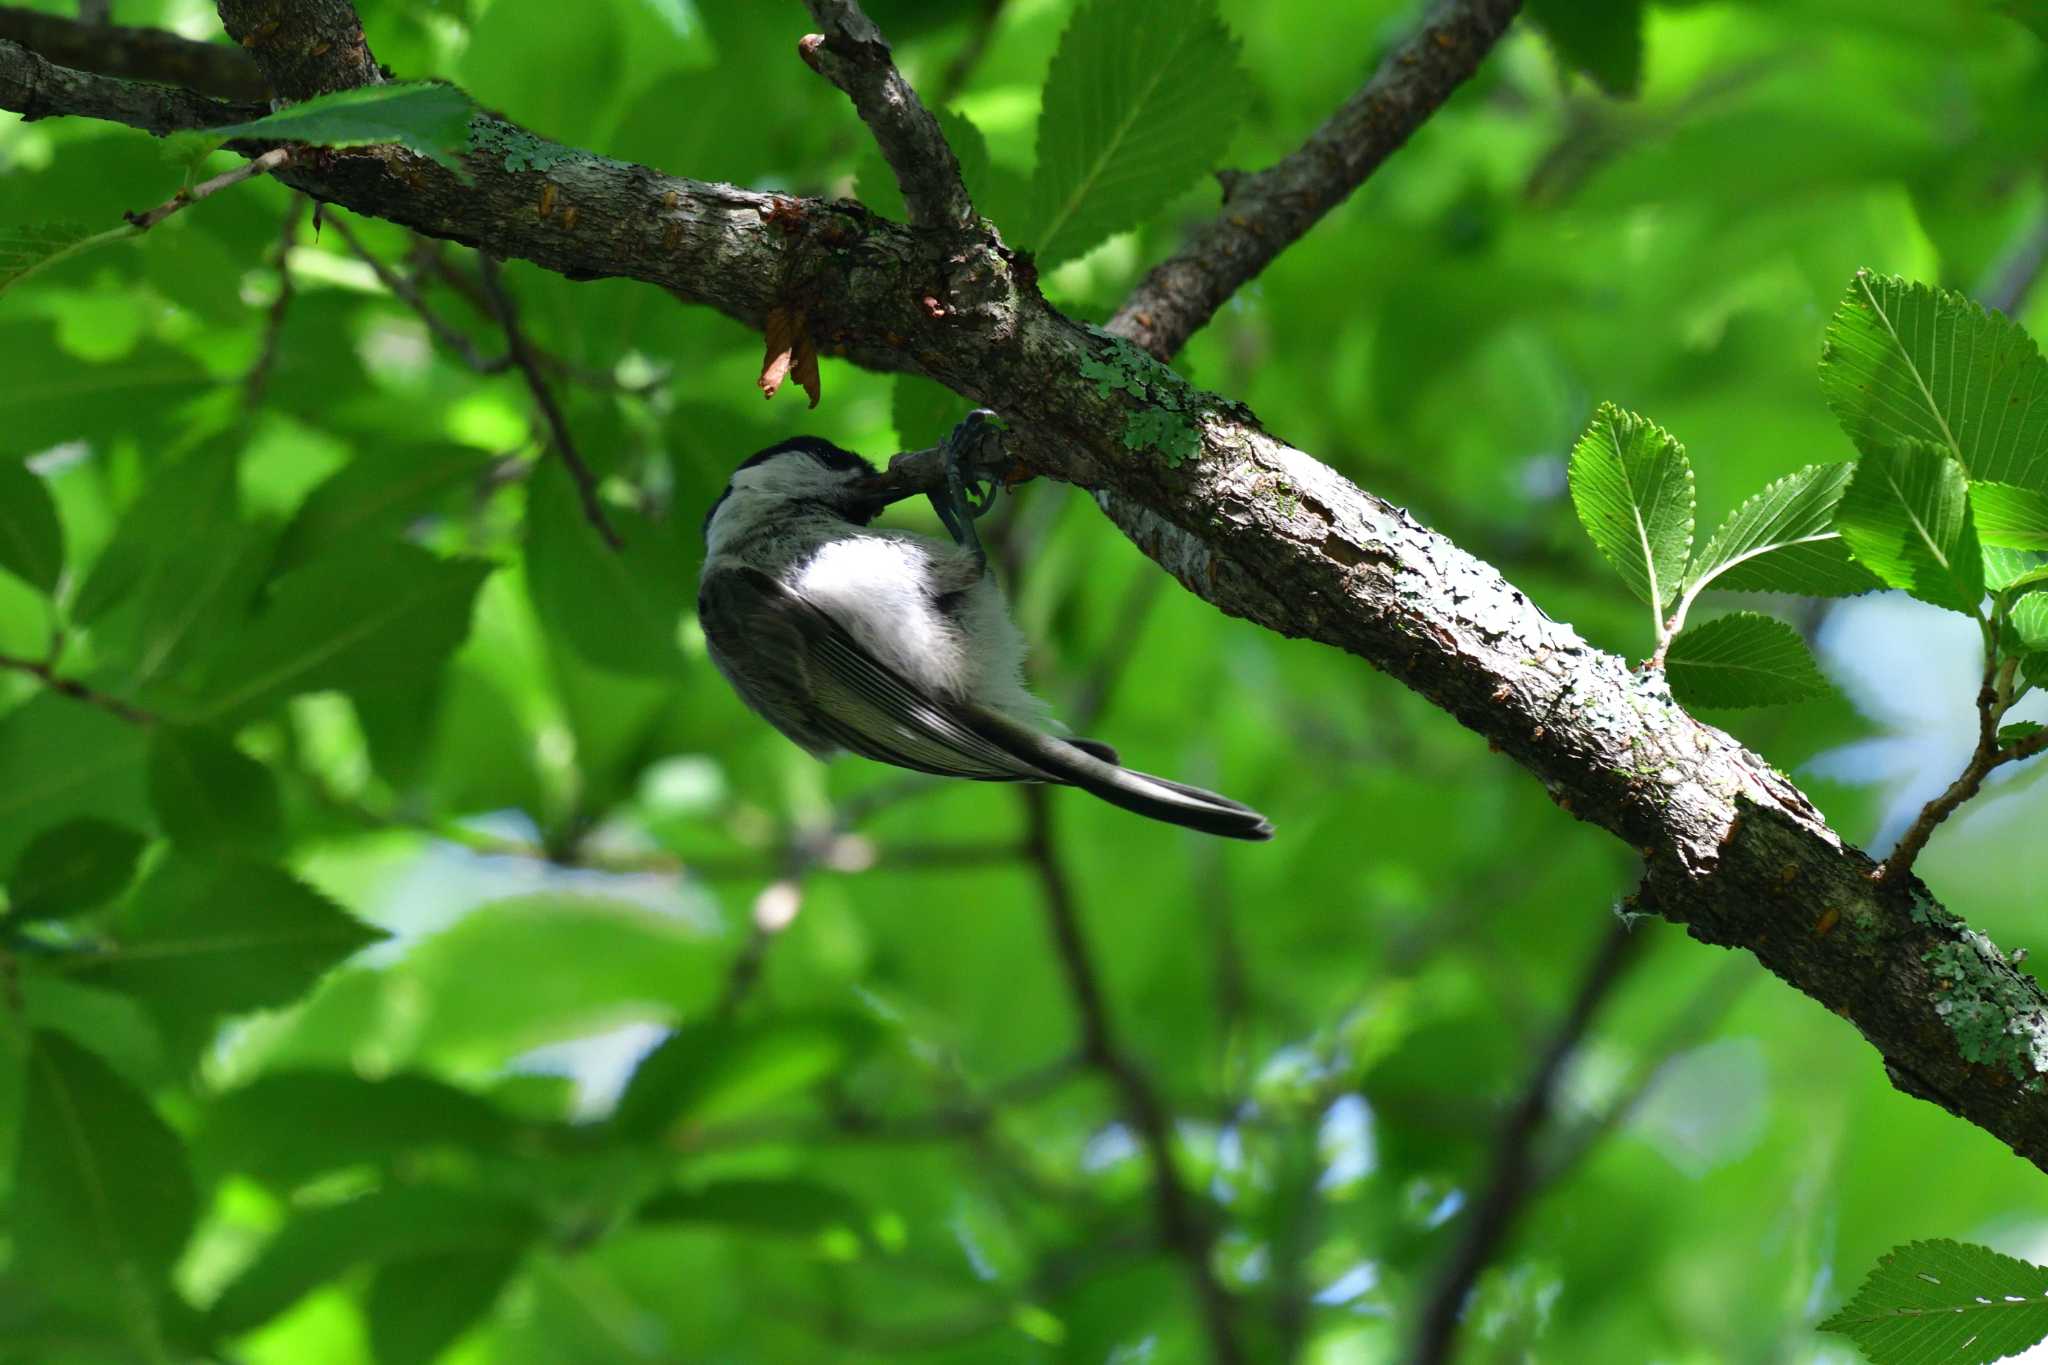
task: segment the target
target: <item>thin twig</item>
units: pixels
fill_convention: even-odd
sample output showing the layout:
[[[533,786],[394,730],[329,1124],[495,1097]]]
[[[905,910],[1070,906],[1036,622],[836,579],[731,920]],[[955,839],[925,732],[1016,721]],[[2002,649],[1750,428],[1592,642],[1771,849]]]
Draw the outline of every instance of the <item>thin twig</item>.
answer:
[[[1262,172],[1226,177],[1223,209],[1194,232],[1180,250],[1152,270],[1125,301],[1105,330],[1137,344],[1161,359],[1170,359],[1222,304],[1347,197],[1417,130],[1479,66],[1521,7],[1521,0],[1437,0],[1417,31],[1389,53],[1371,79],[1295,151]]]
[[[862,121],[867,124],[901,188],[912,226],[961,229],[972,225],[977,217],[956,157],[936,121],[894,63],[887,41],[856,0],[806,0],[807,7],[822,32],[804,37],[798,51],[808,64],[848,95]]]
[[[1117,1046],[1107,1003],[1081,928],[1077,904],[1054,838],[1050,800],[1044,787],[1029,783],[1019,788],[1027,818],[1027,842],[1059,960],[1080,1023],[1082,1059],[1111,1083],[1151,1165],[1158,1232],[1165,1247],[1182,1261],[1200,1308],[1215,1365],[1235,1365],[1246,1358],[1238,1338],[1231,1297],[1212,1266],[1214,1234],[1180,1177],[1172,1152],[1172,1118],[1144,1070]]]
[[[481,256],[483,283],[506,338],[510,353],[546,421],[555,449],[575,483],[586,519],[593,525],[608,546],[618,552],[625,544],[612,526],[599,497],[597,480],[577,449],[565,417],[540,370],[539,360],[518,321],[515,302],[504,286],[496,261],[487,254]]]
[[[278,292],[267,313],[263,338],[257,357],[243,380],[244,410],[252,415],[260,408],[279,349],[284,323],[295,294],[294,284],[290,266],[290,253],[304,218],[308,201],[304,195],[294,193],[283,217],[279,239],[273,254],[278,275]]]
[[[265,152],[247,162],[191,187],[182,189],[162,204],[141,213],[127,212],[122,216],[137,233],[145,232],[173,214],[222,190],[257,176],[269,173],[286,164],[291,156],[290,148],[278,147]]]
[[[50,690],[78,701],[98,707],[129,723],[140,725],[153,725],[155,717],[149,712],[74,679],[58,675],[52,663],[0,653],[0,669],[16,671],[35,677]]]
[[[1538,1190],[1535,1142],[1549,1115],[1557,1082],[1598,1012],[1633,959],[1644,936],[1618,917],[1606,932],[1584,974],[1565,1017],[1501,1127],[1495,1142],[1492,1168],[1484,1188],[1465,1219],[1463,1236],[1428,1293],[1410,1360],[1412,1365],[1443,1365],[1449,1358],[1465,1303],[1479,1276],[1506,1240],[1529,1198]]]
[[[342,216],[333,216],[327,221],[347,247],[368,266],[379,281],[392,295],[412,309],[435,338],[455,354],[467,368],[484,375],[502,373],[514,364],[512,352],[496,357],[485,357],[469,337],[444,319],[427,301],[412,281],[391,268],[366,246]]]

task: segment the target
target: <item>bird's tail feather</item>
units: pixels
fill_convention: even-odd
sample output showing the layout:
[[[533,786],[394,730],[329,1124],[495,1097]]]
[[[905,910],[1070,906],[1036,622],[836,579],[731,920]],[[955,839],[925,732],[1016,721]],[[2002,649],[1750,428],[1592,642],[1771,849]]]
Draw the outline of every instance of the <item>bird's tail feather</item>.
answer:
[[[982,711],[973,716],[972,726],[981,737],[1046,775],[1047,780],[1077,787],[1107,802],[1140,815],[1222,837],[1261,841],[1272,838],[1273,827],[1259,812],[1243,804],[1203,789],[1123,767],[1101,756],[1108,747],[1085,741],[1079,744],[1042,733],[998,714]]]

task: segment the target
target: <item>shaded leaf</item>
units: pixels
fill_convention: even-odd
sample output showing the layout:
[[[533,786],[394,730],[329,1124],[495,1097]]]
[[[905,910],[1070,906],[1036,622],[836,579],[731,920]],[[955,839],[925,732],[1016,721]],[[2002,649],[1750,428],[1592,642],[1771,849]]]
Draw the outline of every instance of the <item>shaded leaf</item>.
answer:
[[[104,232],[75,223],[54,222],[0,226],[0,293],[45,268],[92,246],[96,237],[115,238],[120,232]]]
[[[45,691],[0,717],[0,867],[12,866],[19,851],[39,832],[80,816],[135,826],[150,824],[143,779],[147,732],[98,707]]]
[[[1550,40],[1562,61],[1590,77],[1607,94],[1619,97],[1636,96],[1641,85],[1644,51],[1642,0],[1531,0],[1527,13]]]
[[[709,1020],[686,1024],[640,1061],[620,1099],[615,1122],[633,1137],[652,1140],[680,1121],[707,1122],[754,1110],[841,1072],[875,1045],[879,1031],[867,1017],[847,1014],[793,1014],[760,1021]]]
[[[2041,733],[2046,728],[2039,722],[2025,721],[2001,726],[1996,735],[1997,744],[2001,747],[2009,747]]]
[[[255,120],[206,130],[218,139],[248,138],[340,147],[395,143],[461,173],[459,155],[468,142],[470,121],[475,111],[466,93],[454,86],[432,81],[358,87],[317,96]]]
[[[11,1226],[15,1270],[57,1301],[121,1321],[137,1344],[152,1344],[161,1355],[161,1303],[169,1294],[165,1277],[194,1225],[195,1198],[182,1145],[145,1098],[92,1054],[59,1034],[41,1031],[32,1037],[22,1133],[14,1175]]]
[[[409,521],[430,509],[444,492],[476,479],[488,458],[474,448],[444,443],[413,445],[398,443],[359,446],[350,462],[314,489],[306,498],[279,539],[276,568],[289,569],[362,537],[397,536]]]
[[[1059,42],[1046,78],[1039,124],[1030,220],[1016,225],[1018,238],[1048,267],[1083,254],[1109,236],[1140,225],[1219,163],[1253,94],[1239,61],[1239,44],[1220,18],[1213,0],[1091,0],[1076,12]]]
[[[318,690],[389,686],[437,667],[467,634],[472,599],[492,566],[473,560],[443,560],[411,544],[366,542],[314,561],[281,579],[269,607],[227,647],[211,669],[212,686],[189,720],[234,724],[294,694]]]
[[[1987,545],[2026,550],[2048,550],[2048,492],[2014,485],[1972,480],[1970,487],[1970,499],[1973,516],[1981,540]]]
[[[541,1231],[538,1219],[521,1205],[445,1186],[418,1185],[383,1189],[340,1204],[306,1210],[293,1218],[216,1300],[209,1316],[215,1330],[237,1334],[264,1323],[316,1288],[360,1265],[418,1261],[422,1257],[456,1253],[515,1257]]]
[[[659,523],[629,511],[611,510],[625,547],[615,553],[585,517],[570,477],[557,461],[548,461],[532,476],[527,515],[527,586],[542,623],[592,665],[618,673],[674,678],[685,664],[677,642],[680,621],[693,600],[700,551],[698,536],[676,516]]]
[[[811,1237],[841,1230],[859,1235],[865,1232],[868,1218],[860,1202],[843,1191],[813,1180],[789,1179],[730,1179],[656,1194],[641,1205],[636,1214],[638,1221],[707,1223],[730,1228]]]
[[[522,1127],[488,1100],[425,1074],[400,1074],[372,1079],[341,1070],[294,1070],[270,1073],[221,1096],[208,1110],[193,1145],[204,1165],[215,1170],[240,1172],[286,1188],[324,1172],[367,1163],[386,1165],[400,1158],[438,1149],[498,1150]]]
[[[1940,1238],[1901,1246],[1883,1256],[1848,1305],[1820,1324],[1820,1329],[1851,1336],[1875,1365],[1985,1365],[2028,1348],[2048,1336],[2048,1270],[1978,1246]]]
[[[898,440],[905,450],[932,447],[944,438],[972,409],[969,400],[922,376],[900,374],[894,377],[892,388],[892,419]]]
[[[1829,688],[1799,634],[1784,622],[1757,613],[1739,612],[1683,630],[1671,641],[1666,654],[1666,669],[1674,697],[1687,707],[1747,707],[1802,701],[1827,694]]]
[[[336,963],[383,935],[282,870],[265,864],[174,856],[156,869],[134,893],[112,931],[113,941],[95,961],[93,977],[145,1000],[162,1015],[198,1019],[289,1003]]]
[[[1604,402],[1571,453],[1567,474],[1571,495],[1581,523],[1632,592],[1660,612],[1678,591],[1691,552],[1695,504],[1692,472],[1681,444],[1651,422]]]
[[[1932,604],[1974,616],[1984,594],[1983,564],[1970,511],[1967,480],[1961,465],[1939,448],[1920,441],[1866,453],[1836,511],[1836,526],[1857,561],[1887,583]]]
[[[2048,362],[2018,325],[1955,292],[1859,271],[1828,326],[1821,363],[1822,388],[1844,429],[1867,454],[1892,448],[1905,441],[1928,441],[1959,461],[1972,479],[2048,490]]]
[[[457,1251],[388,1262],[379,1266],[372,1280],[365,1305],[371,1341],[377,1365],[430,1365],[490,1308],[521,1261],[520,1251],[506,1250]],[[422,1293],[422,1286],[432,1286],[432,1292]]]
[[[191,851],[235,851],[261,854],[275,849],[283,842],[283,818],[276,784],[267,766],[249,757],[216,731],[160,724],[151,735],[148,772],[150,797],[164,831],[173,842]]]
[[[84,913],[109,901],[129,883],[146,840],[129,828],[90,816],[82,816],[47,829],[29,842],[5,882],[12,915],[19,919],[53,919]]]
[[[63,535],[54,504],[44,480],[29,469],[23,460],[0,456],[0,567],[47,594],[54,593],[64,566]]]
[[[1854,462],[1808,466],[1773,482],[1733,511],[1701,549],[1688,575],[1692,592],[1711,584],[1724,590],[1784,592],[1823,596],[1848,595],[1882,587],[1882,582],[1852,559],[1833,524],[1833,513],[1854,474]]]

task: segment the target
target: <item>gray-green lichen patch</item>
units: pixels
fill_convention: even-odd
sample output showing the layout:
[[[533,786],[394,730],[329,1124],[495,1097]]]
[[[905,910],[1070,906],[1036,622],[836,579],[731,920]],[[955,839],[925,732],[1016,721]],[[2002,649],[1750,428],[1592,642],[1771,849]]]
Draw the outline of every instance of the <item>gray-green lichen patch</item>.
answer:
[[[504,170],[510,172],[543,171],[558,163],[579,155],[574,149],[548,141],[512,124],[480,114],[471,120],[467,151],[500,158]]]
[[[1121,391],[1145,405],[1127,414],[1121,440],[1126,449],[1155,451],[1174,469],[1201,451],[1201,435],[1194,418],[1202,397],[1185,379],[1128,341],[1097,332],[1104,346],[1095,354],[1084,357],[1078,366],[1082,377],[1094,381],[1101,398]]]
[[[2002,1069],[2016,1079],[2037,1087],[2048,1068],[2048,1014],[2034,1005],[2035,996],[1990,939],[1977,931],[1964,930],[1959,941],[1943,943],[1927,951],[1922,958],[1936,978],[1935,1009],[1951,1031],[1965,1060]]]

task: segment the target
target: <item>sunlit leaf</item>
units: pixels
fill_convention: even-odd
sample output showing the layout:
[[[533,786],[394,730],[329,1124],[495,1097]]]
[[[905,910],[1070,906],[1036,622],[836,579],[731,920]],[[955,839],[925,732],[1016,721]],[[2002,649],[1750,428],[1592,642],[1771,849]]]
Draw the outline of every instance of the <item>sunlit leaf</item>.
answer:
[[[878,1031],[872,1021],[854,1014],[782,1015],[756,1023],[712,1019],[685,1025],[641,1061],[619,1102],[617,1121],[623,1131],[650,1140],[683,1119],[706,1123],[756,1109],[839,1073],[875,1044]]]
[[[1984,593],[1983,566],[1976,532],[1971,518],[1967,482],[1962,466],[1937,446],[1917,441],[1871,451],[1857,464],[1853,481],[1836,509],[1835,524],[1856,560],[1887,583],[1927,602],[1967,614],[1976,613]]]
[[[2012,627],[2025,652],[2048,651],[2048,590],[2027,593],[2014,603],[2010,615]]]
[[[1783,592],[1822,596],[1850,595],[1883,586],[1880,580],[1853,561],[1833,524],[1833,514],[1854,473],[1853,461],[1826,465],[1811,465],[1773,482],[1733,511],[1701,549],[1688,575],[1692,588],[1711,585],[1724,590]]]
[[[2024,550],[2048,550],[2048,491],[1974,480],[1970,484],[1970,498],[1973,517],[1980,537],[1985,544]]]
[[[1691,551],[1695,504],[1692,472],[1682,445],[1652,422],[1603,402],[1572,451],[1568,469],[1569,487],[1578,516],[1594,543],[1638,597],[1660,611],[1678,592]]]
[[[1047,267],[1082,254],[1107,237],[1143,222],[1221,161],[1250,96],[1249,83],[1238,62],[1238,44],[1209,0],[1090,0],[1069,21],[1046,79],[1038,132],[1032,216],[1015,234]]]
[[[2024,1350],[2048,1336],[2048,1270],[1976,1245],[1941,1239],[1910,1243],[1884,1254],[1849,1304],[1820,1324],[1820,1329],[1850,1336],[1875,1365],[1985,1365]]]
[[[1673,638],[1666,655],[1666,670],[1674,696],[1687,707],[1745,707],[1802,701],[1825,695],[1830,688],[1798,633],[1783,622],[1757,613],[1739,612],[1683,630]]]
[[[2048,491],[2048,365],[2029,336],[2008,318],[1987,311],[1964,294],[1859,271],[1829,325],[1821,363],[1823,390],[1843,427],[1866,453],[1882,452],[1907,441],[1929,442],[1960,462],[1970,478]]]

